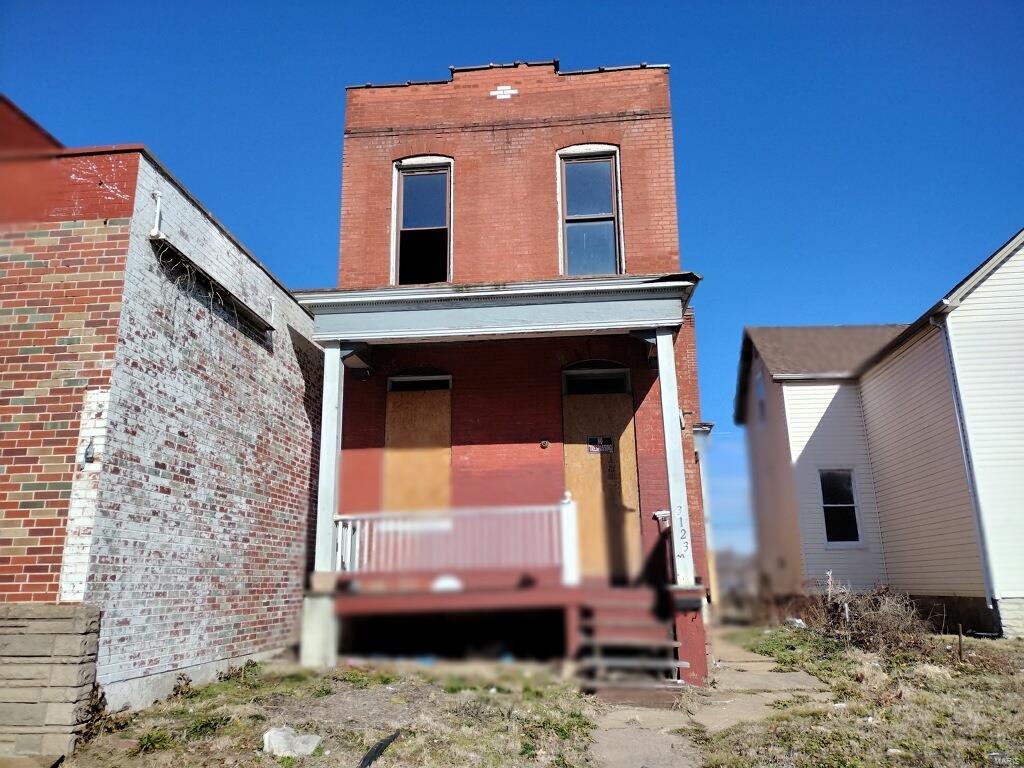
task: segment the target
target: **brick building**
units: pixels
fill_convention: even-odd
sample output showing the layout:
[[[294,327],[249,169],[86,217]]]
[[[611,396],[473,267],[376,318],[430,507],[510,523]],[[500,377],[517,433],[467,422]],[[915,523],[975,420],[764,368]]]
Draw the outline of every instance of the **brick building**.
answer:
[[[94,679],[103,687],[110,707],[146,705],[169,692],[179,671],[203,681],[230,663],[278,651],[296,641],[305,570],[307,521],[315,504],[315,471],[319,434],[322,351],[311,342],[312,318],[277,280],[231,236],[143,146],[66,149],[6,100],[0,102],[0,602],[0,753],[63,752],[73,742]]]
[[[450,81],[349,88],[345,126],[339,288],[296,293],[315,316],[314,338],[326,349],[314,579],[305,607],[303,655],[308,662],[330,663],[339,645],[356,650],[366,636],[395,649],[443,652],[463,637],[486,643],[471,618],[486,613],[491,628],[508,627],[502,616],[528,614],[533,635],[558,638],[592,685],[667,688],[707,677],[702,613],[707,569],[699,470],[692,429],[700,421],[693,319],[688,303],[699,277],[680,270],[667,67],[643,66],[569,73],[548,62],[452,69]],[[500,630],[501,647],[515,651],[513,634]]]

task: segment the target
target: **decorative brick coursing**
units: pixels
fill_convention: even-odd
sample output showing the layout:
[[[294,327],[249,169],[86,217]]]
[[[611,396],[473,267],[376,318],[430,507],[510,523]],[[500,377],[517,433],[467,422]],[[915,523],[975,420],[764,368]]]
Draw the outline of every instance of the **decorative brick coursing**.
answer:
[[[0,601],[50,601],[57,600],[61,558],[69,501],[76,472],[76,454],[83,398],[87,390],[108,386],[114,354],[128,239],[127,218],[0,225],[0,460]]]
[[[112,706],[145,704],[155,689],[142,679],[280,648],[295,641],[304,583],[307,528],[315,506],[315,482],[322,352],[309,341],[313,320],[152,163],[141,161],[106,428],[106,441],[86,587],[85,601],[104,607],[97,675]],[[237,316],[226,297],[208,292],[174,264],[174,254],[150,243],[148,235],[154,220],[154,190],[162,193],[162,230],[169,242],[234,294],[272,319],[273,331],[265,334]]]
[[[97,640],[100,612],[93,606],[10,603],[0,606],[0,762],[8,755],[58,755],[70,753],[90,714],[89,699],[95,683]]]

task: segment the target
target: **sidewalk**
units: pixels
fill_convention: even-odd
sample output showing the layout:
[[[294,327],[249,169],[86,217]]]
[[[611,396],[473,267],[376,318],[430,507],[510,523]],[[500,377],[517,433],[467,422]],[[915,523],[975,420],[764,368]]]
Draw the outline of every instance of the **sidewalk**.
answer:
[[[601,768],[695,768],[701,764],[699,750],[678,730],[699,725],[712,733],[742,722],[764,719],[774,714],[773,703],[799,693],[818,700],[828,700],[830,696],[825,685],[806,672],[775,672],[776,661],[743,649],[725,638],[732,628],[712,627],[710,669],[713,684],[705,689],[687,689],[673,709],[655,709],[640,707],[614,706],[599,719],[592,749],[595,764]]]

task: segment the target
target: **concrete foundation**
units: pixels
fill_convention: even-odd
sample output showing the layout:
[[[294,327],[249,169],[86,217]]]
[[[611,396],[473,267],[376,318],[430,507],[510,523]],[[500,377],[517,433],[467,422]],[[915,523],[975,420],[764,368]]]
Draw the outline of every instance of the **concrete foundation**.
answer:
[[[339,618],[335,615],[333,595],[309,595],[304,598],[302,610],[300,661],[303,666],[318,668],[333,667],[337,661],[340,634]]]

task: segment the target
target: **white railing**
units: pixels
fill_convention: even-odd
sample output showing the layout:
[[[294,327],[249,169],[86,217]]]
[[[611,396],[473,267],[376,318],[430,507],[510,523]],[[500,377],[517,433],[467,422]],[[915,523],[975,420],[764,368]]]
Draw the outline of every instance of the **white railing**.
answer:
[[[335,518],[337,547],[335,564],[338,571],[352,574],[377,575],[412,573],[456,574],[460,571],[551,568],[560,570],[562,584],[577,585],[580,579],[576,505],[568,493],[561,503],[543,506],[457,508],[443,510],[422,510],[339,516]]]

